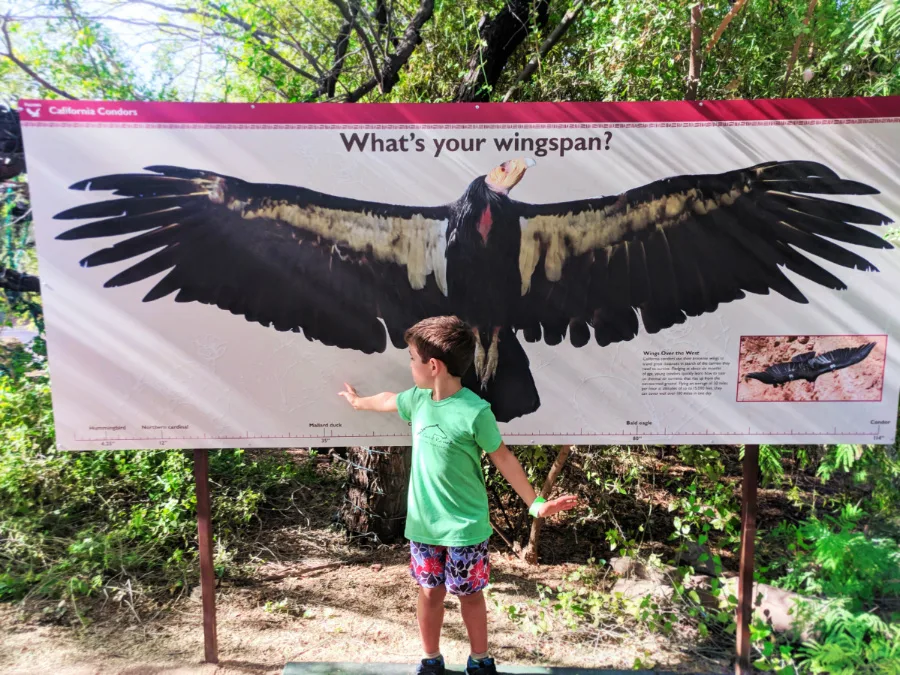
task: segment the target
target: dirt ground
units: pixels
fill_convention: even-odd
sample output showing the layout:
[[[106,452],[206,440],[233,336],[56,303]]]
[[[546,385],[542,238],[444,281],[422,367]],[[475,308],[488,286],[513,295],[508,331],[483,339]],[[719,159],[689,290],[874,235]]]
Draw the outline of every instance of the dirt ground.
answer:
[[[337,565],[330,556],[304,559],[301,565],[286,567],[272,566],[261,575],[273,577],[244,586],[225,582],[218,592],[218,638],[220,661],[218,667],[201,665],[203,648],[199,598],[186,598],[157,620],[139,623],[119,615],[81,629],[23,621],[15,608],[4,607],[0,612],[2,637],[0,673],[76,675],[114,674],[123,675],[223,675],[280,673],[286,661],[340,661],[414,663],[421,653],[415,616],[416,586],[408,575],[405,553],[387,550],[373,553],[369,561]],[[567,636],[564,629],[538,639],[508,619],[502,608],[537,597],[536,584],[558,581],[566,566],[530,570],[517,560],[493,551],[494,572],[487,596],[492,650],[499,663],[631,669],[637,657],[676,672],[721,673],[727,669],[727,661],[680,652],[676,639],[653,636],[609,641],[601,636],[595,645],[585,637]],[[447,600],[442,650],[448,663],[462,663],[470,652],[456,598]]]
[[[334,505],[323,504],[302,514],[304,522],[269,531],[258,543],[266,561],[243,578],[230,577],[222,581],[217,591],[219,666],[202,665],[203,643],[199,587],[155,611],[153,603],[129,602],[127,595],[89,614],[93,619],[86,627],[71,619],[61,623],[43,622],[34,607],[0,604],[0,673],[74,675],[200,675],[276,674],[289,661],[393,662],[415,664],[422,654],[415,615],[417,588],[408,573],[408,550],[404,544],[364,549],[349,546],[343,535],[329,527]],[[727,649],[702,646],[696,635],[633,634],[625,627],[575,634],[556,624],[549,633],[536,636],[510,618],[508,609],[538,598],[537,583],[556,587],[578,564],[567,563],[529,567],[492,538],[492,576],[487,591],[491,651],[500,664],[632,669],[636,658],[668,671],[717,674],[729,670]],[[468,653],[468,642],[456,599],[448,596],[441,649],[448,663],[463,663]]]
[[[886,336],[748,336],[742,338],[739,365],[738,401],[876,401],[881,400],[886,351]],[[819,354],[840,348],[861,346],[876,341],[876,346],[863,361],[852,366],[821,376],[813,383],[802,380],[787,383],[782,386],[772,386],[754,379],[746,379],[747,373],[763,371],[771,365],[789,361],[797,355],[813,351]]]

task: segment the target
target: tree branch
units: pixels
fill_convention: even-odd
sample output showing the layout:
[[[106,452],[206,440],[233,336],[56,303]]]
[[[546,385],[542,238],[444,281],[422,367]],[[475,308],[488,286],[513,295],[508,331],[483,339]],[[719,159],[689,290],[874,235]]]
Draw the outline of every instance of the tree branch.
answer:
[[[77,100],[76,97],[61,89],[53,85],[43,78],[33,70],[25,63],[15,56],[7,26],[7,19],[4,19],[0,27],[2,31],[7,50],[7,53],[0,52],[0,57],[6,57],[34,80],[46,89],[51,91],[64,98],[71,100]]]
[[[576,0],[573,6],[568,10],[554,30],[541,45],[538,52],[520,72],[517,76],[514,83],[503,97],[503,102],[507,102],[520,85],[528,80],[538,68],[540,62],[562,37],[580,12],[583,7],[583,0]]]
[[[355,18],[351,16],[351,20],[344,20],[338,30],[337,38],[334,44],[334,58],[333,63],[317,93],[332,98],[335,94],[336,85],[343,71],[344,59],[348,48],[350,35]]]
[[[0,152],[0,181],[5,181],[25,172],[25,168],[24,155],[20,153],[13,153],[11,154]]]
[[[787,63],[786,72],[781,93],[782,97],[786,96],[790,77],[792,73],[793,68],[798,57],[802,39],[805,33],[802,30],[796,39],[790,56]],[[808,27],[816,7],[817,0],[810,0],[805,18],[803,22],[804,27]]]
[[[393,53],[389,55],[381,73],[380,84],[383,93],[389,93],[399,80],[399,71],[408,61],[415,49],[421,42],[421,30],[434,14],[434,0],[421,0],[419,8],[410,21],[405,30],[403,36],[397,44]]]
[[[369,62],[370,67],[377,82],[380,74],[380,70],[371,44],[365,32],[356,20],[356,16],[359,9],[359,4],[358,0],[350,0],[353,4],[353,11],[341,0],[330,0],[338,9],[346,22],[351,25],[359,37],[362,43]]]
[[[269,10],[261,5],[256,5],[272,18],[282,29],[286,38],[293,46],[310,64],[316,71],[321,79],[326,78],[326,73],[323,68],[319,65],[318,60],[291,35],[289,27],[278,17]],[[230,20],[232,20],[232,16],[221,9],[219,11]]]
[[[721,22],[706,47],[705,51],[708,53],[713,49],[721,37],[723,33],[729,24],[737,14],[749,0],[738,0],[732,5],[731,9]]]
[[[702,2],[691,7],[690,32],[690,54],[688,80],[685,100],[696,100],[697,92],[699,85],[701,62],[700,54],[701,32]]]
[[[9,268],[0,267],[0,288],[15,292],[40,292],[40,281],[38,277]]]
[[[559,450],[558,454],[552,465],[547,477],[540,492],[540,496],[546,499],[550,496],[554,485],[570,453],[577,446],[561,446]],[[545,518],[535,518],[532,522],[528,543],[521,558],[528,563],[533,565],[537,564],[540,532]]]
[[[356,102],[377,86],[382,94],[389,93],[399,80],[399,72],[409,59],[415,49],[421,41],[420,33],[424,25],[431,19],[434,9],[434,0],[421,0],[419,8],[410,20],[401,39],[397,43],[395,50],[387,56],[383,65],[379,68],[375,60],[375,56],[370,43],[366,46],[368,39],[367,35],[364,41],[370,64],[374,64],[374,74],[372,78],[345,96],[344,102]],[[346,21],[352,20],[355,29],[362,39],[365,33],[352,16],[348,7],[340,0],[331,0],[340,10]]]
[[[87,32],[87,26],[77,14],[74,7],[69,0],[63,0],[63,4],[67,9],[76,27],[79,32]],[[85,51],[97,75],[102,72],[100,67],[93,53],[89,47],[85,47]],[[101,78],[101,90],[104,97],[108,96],[106,85]]]
[[[375,77],[372,77],[371,79],[353,91],[347,94],[344,98],[345,102],[351,103],[359,101],[364,96],[376,87],[378,83]]]
[[[537,23],[541,28],[546,24],[549,12],[549,0],[507,0],[506,6],[490,20],[483,18],[479,26],[479,45],[470,57],[468,64],[468,72],[459,86],[455,97],[455,101],[487,101],[493,89],[512,55],[527,36],[529,29],[528,25],[533,7],[537,10]]]
[[[270,46],[258,36],[264,34],[259,31],[259,35],[252,35],[260,45],[261,50],[279,62],[290,70],[316,83],[320,83],[320,79],[313,74],[300,68],[286,58]],[[155,22],[154,26],[163,33],[185,37],[184,33],[192,34],[198,34],[202,31],[196,28],[168,22]],[[215,37],[220,37],[238,42],[243,42],[239,37],[218,31],[207,31],[207,35]]]
[[[187,9],[148,0],[132,0],[133,4],[140,4],[185,15],[194,15],[214,21],[221,20],[243,29],[259,43],[263,52],[275,59],[294,72],[316,83],[320,82],[320,78],[300,68],[290,61],[271,46],[270,42],[275,36],[271,33],[257,29],[250,24],[230,14],[220,7],[217,15],[192,9]],[[321,70],[313,57],[300,46],[299,50],[317,71]],[[197,29],[158,22],[157,26],[170,25],[186,31],[198,32]],[[235,40],[233,36],[218,32],[207,33],[214,36],[229,38]]]

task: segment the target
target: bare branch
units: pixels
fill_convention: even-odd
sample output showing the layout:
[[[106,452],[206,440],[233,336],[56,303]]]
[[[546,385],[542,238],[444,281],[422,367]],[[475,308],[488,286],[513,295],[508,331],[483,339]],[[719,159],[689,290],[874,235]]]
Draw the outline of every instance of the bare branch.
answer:
[[[468,61],[468,72],[459,86],[455,97],[456,101],[487,101],[492,91],[513,53],[528,35],[530,19],[533,11],[537,12],[537,24],[542,27],[546,24],[549,12],[549,0],[507,0],[505,6],[491,19],[483,18],[479,26],[479,43]]]
[[[85,30],[86,25],[78,15],[71,3],[70,0],[63,0],[63,4],[67,9],[73,22],[75,23],[77,30],[81,31]],[[95,73],[100,73],[101,69],[98,64],[91,49],[87,48],[85,50],[93,68]],[[104,96],[108,96],[105,84],[101,81],[101,90]]]
[[[338,9],[346,22],[349,22],[359,37],[365,50],[373,74],[381,89],[379,77],[380,71],[372,46],[365,32],[356,20],[359,8],[359,0],[351,0],[354,6],[353,12],[342,0],[330,0]]]
[[[7,53],[0,52],[0,57],[6,57],[24,72],[46,89],[53,92],[62,97],[72,100],[77,100],[76,97],[61,89],[53,85],[39,75],[15,55],[12,45],[7,25],[7,20],[5,17],[0,27],[2,31],[7,50]]]
[[[197,16],[213,20],[223,18],[227,21],[242,28],[255,36],[259,35],[268,39],[273,35],[255,29],[249,24],[237,18],[230,15],[222,9],[220,9],[220,15],[216,15],[192,9],[186,8],[154,2],[151,0],[131,0],[131,4],[139,4],[156,8],[168,12],[178,13],[185,15]]]
[[[221,20],[241,28],[257,40],[261,47],[262,51],[278,61],[294,72],[306,78],[318,83],[320,78],[298,67],[272,47],[269,41],[276,37],[271,33],[257,29],[250,24],[232,15],[222,8],[218,7],[218,14],[212,14],[192,9],[187,9],[155,2],[151,0],[131,0],[135,4],[141,4],[159,9],[180,13],[184,15],[193,15],[215,21]],[[323,77],[325,76],[316,59],[301,46],[294,43],[300,52]],[[235,38],[221,33],[212,33],[210,34],[224,37]]]
[[[696,98],[699,85],[701,61],[700,54],[701,32],[702,2],[695,5],[691,8],[690,31],[690,54],[688,80],[687,90],[685,96],[685,100],[695,100]]]
[[[300,16],[302,16],[308,25],[327,41],[331,41],[331,37],[324,32],[319,26],[317,22],[310,18],[308,14],[301,8],[292,3],[289,2],[290,8]]]
[[[731,9],[719,25],[706,47],[706,52],[709,53],[715,46],[721,37],[727,27],[732,20],[748,1],[749,0],[738,0],[732,4]]]
[[[262,51],[281,63],[290,70],[318,84],[319,79],[313,74],[298,67],[269,45],[258,36],[254,35],[258,42]],[[192,27],[171,23],[158,22],[153,25],[162,32],[172,34],[178,35],[178,33],[172,33],[173,30],[187,33],[200,34],[200,30]],[[207,35],[224,38],[238,42],[243,42],[239,37],[218,31],[206,31]]]
[[[434,0],[421,0],[419,8],[410,20],[401,39],[397,43],[394,52],[387,56],[383,65],[379,67],[369,39],[356,20],[357,13],[352,13],[350,8],[341,0],[331,0],[341,13],[346,22],[350,23],[361,39],[373,72],[373,77],[355,90],[347,94],[344,100],[348,102],[356,102],[377,86],[382,94],[390,92],[399,79],[399,72],[406,63],[421,40],[420,33],[423,26],[431,19],[434,9]],[[354,9],[358,10],[358,0],[351,0]]]
[[[325,78],[327,74],[320,66],[317,59],[294,38],[289,29],[282,20],[266,8],[261,5],[256,5],[267,14],[282,28],[287,41],[291,43],[307,60],[319,75],[320,78]]]
[[[323,94],[329,98],[334,97],[336,85],[339,80],[342,73],[351,31],[355,17],[351,16],[351,20],[345,20],[339,28],[337,38],[334,44],[334,60],[331,68],[319,89],[319,95]]]
[[[407,62],[415,49],[421,41],[420,33],[424,25],[431,19],[434,9],[434,0],[421,0],[419,8],[408,24],[402,38],[398,42],[394,52],[389,56],[381,74],[380,83],[383,93],[389,93],[399,79],[399,71]]]
[[[194,80],[191,98],[191,102],[196,101],[197,94],[203,69],[203,57],[206,37],[205,30],[201,30],[200,34],[198,59],[196,75]],[[204,24],[201,28],[205,28]]]
[[[786,72],[781,93],[782,97],[786,96],[789,82],[792,71],[798,57],[804,33],[802,30],[796,39],[790,56],[787,63]],[[805,18],[803,22],[804,28],[808,26],[816,9],[817,0],[810,0]]]
[[[572,7],[568,10],[552,33],[544,40],[539,49],[538,54],[533,57],[517,76],[514,83],[504,96],[503,102],[507,102],[520,85],[529,79],[537,69],[541,61],[562,37],[580,12],[583,7],[583,0],[576,0]]]
[[[355,90],[346,95],[345,102],[352,103],[358,101],[378,85],[377,79],[373,77]]]

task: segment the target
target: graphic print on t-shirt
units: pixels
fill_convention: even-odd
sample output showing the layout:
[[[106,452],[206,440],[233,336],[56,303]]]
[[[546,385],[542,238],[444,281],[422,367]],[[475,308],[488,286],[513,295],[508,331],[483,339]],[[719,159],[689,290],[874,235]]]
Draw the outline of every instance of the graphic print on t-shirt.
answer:
[[[420,429],[417,435],[421,441],[426,441],[431,444],[437,449],[442,450],[446,450],[451,447],[452,442],[448,434],[443,431],[439,424],[431,424]]]

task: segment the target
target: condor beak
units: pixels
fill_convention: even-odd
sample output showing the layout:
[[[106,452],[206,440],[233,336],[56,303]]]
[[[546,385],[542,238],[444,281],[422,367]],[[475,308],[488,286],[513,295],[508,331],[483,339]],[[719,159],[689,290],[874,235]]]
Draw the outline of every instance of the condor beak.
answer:
[[[488,186],[495,191],[504,194],[508,193],[511,189],[517,185],[524,175],[525,171],[536,164],[535,160],[531,158],[519,158],[508,161],[492,170],[485,179]]]

